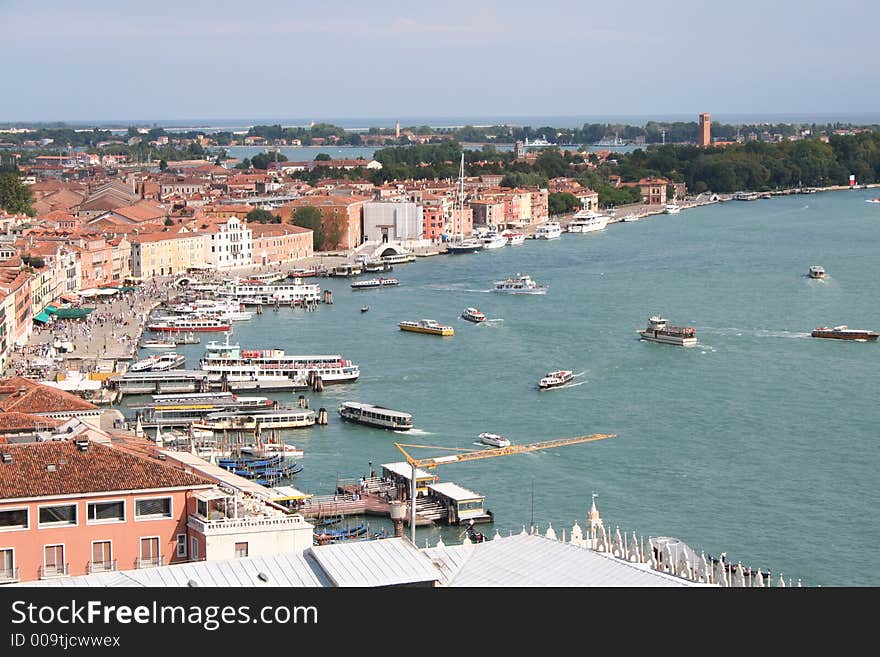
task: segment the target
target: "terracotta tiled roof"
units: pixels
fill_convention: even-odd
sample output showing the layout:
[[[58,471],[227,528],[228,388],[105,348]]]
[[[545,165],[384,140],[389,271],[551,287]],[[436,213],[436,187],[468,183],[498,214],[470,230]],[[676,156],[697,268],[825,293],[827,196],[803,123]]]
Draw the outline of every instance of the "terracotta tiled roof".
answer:
[[[79,411],[92,411],[99,410],[97,406],[65,391],[40,384],[24,377],[11,377],[6,379],[0,379],[0,410],[7,412],[14,412],[40,414],[45,413],[59,413]]]
[[[12,461],[7,463],[0,461],[0,499],[25,498],[134,490],[201,486],[211,484],[208,480],[185,472],[158,460],[140,457],[126,451],[91,442],[84,452],[72,440],[6,444],[1,451],[12,456]],[[46,468],[54,464],[53,472]]]
[[[14,412],[2,412],[0,415],[0,432],[9,432],[21,430],[32,430],[38,427],[54,428],[64,423],[64,421],[35,415],[26,413]]]

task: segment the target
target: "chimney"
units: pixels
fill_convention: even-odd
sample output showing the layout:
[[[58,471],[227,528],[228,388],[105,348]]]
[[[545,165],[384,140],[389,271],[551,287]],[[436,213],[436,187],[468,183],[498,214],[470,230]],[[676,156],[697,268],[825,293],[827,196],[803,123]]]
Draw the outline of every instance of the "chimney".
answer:
[[[24,396],[25,391],[25,387],[21,386],[23,387],[19,387],[18,390],[17,396],[20,397]]]

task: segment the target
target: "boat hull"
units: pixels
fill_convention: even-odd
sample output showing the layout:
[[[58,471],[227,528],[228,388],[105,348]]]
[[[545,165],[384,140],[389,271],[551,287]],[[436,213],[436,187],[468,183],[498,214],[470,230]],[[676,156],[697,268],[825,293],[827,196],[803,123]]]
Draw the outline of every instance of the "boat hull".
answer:
[[[666,344],[670,344],[680,346],[693,346],[697,344],[697,337],[679,337],[657,333],[652,331],[639,331],[642,340]]]
[[[446,329],[437,329],[421,327],[399,326],[400,330],[410,332],[422,333],[447,337],[454,335],[454,330],[450,328]]]
[[[520,294],[537,295],[541,295],[546,294],[547,290],[546,288],[540,288],[538,289],[517,290],[511,289],[493,289],[492,291],[497,293],[510,294]]]
[[[840,333],[817,331],[812,331],[811,336],[815,338],[829,339],[846,340],[871,341],[876,341],[878,338],[878,334],[874,332],[862,332]]]
[[[396,431],[409,431],[413,426],[401,425],[391,425],[391,424],[381,420],[375,420],[367,417],[357,416],[347,414],[342,411],[339,411],[340,416],[343,420],[354,423],[381,429]]]
[[[174,332],[211,332],[230,331],[230,324],[225,324],[223,325],[196,327],[189,326],[185,327],[177,327],[169,325],[148,325],[148,329],[155,332],[161,332],[165,331]]]

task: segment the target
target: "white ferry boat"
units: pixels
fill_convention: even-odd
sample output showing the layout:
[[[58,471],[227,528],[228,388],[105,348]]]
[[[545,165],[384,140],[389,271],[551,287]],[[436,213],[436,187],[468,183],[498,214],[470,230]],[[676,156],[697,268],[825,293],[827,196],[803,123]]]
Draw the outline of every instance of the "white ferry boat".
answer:
[[[590,210],[582,210],[575,214],[572,220],[568,225],[567,231],[570,233],[584,233],[602,230],[606,227],[609,219],[608,217]]]
[[[507,238],[494,231],[490,231],[482,237],[483,249],[494,249],[503,247],[507,245]]]
[[[502,235],[506,238],[508,246],[522,245],[525,241],[525,234],[513,231],[505,231]]]
[[[161,349],[172,349],[176,348],[177,344],[176,342],[166,338],[148,339],[143,341],[138,345],[142,348]]]
[[[418,321],[402,321],[398,323],[399,329],[405,331],[444,336],[454,336],[454,327],[441,324],[432,319],[423,319]]]
[[[213,431],[234,430],[255,430],[259,432],[274,429],[302,428],[314,425],[316,421],[316,411],[309,409],[303,409],[299,407],[281,407],[281,408],[211,413],[202,420],[193,424],[194,428]]]
[[[538,385],[540,389],[545,389],[562,386],[573,379],[573,371],[565,370],[560,370],[547,373],[545,376],[540,379]]]
[[[808,274],[810,278],[817,279],[822,279],[826,277],[826,273],[823,267],[818,265],[814,265],[809,268]]]
[[[165,353],[151,356],[145,359],[135,362],[130,366],[129,371],[133,372],[154,371],[165,371],[182,367],[185,363],[185,356],[175,353]]]
[[[217,291],[218,296],[233,297],[245,305],[276,304],[292,304],[296,305],[310,302],[315,303],[320,300],[321,287],[317,284],[304,284],[300,278],[296,278],[290,283],[271,284],[252,282],[232,282]]]
[[[231,344],[227,341],[223,343],[213,341],[208,343],[205,354],[200,361],[200,367],[212,377],[224,379],[230,382],[237,381],[255,381],[259,377],[276,380],[290,379],[299,382],[308,381],[310,374],[320,376],[324,384],[346,383],[356,381],[359,376],[359,366],[337,355],[289,355],[278,349],[252,350],[242,349],[239,344]]]
[[[547,240],[559,238],[562,232],[561,225],[557,222],[552,222],[548,221],[538,226],[535,233],[535,239],[543,239]]]
[[[244,310],[244,304],[237,300],[232,298],[215,300],[201,299],[186,303],[177,304],[169,308],[172,312],[183,315],[194,315],[215,317],[227,321],[246,321],[252,318],[254,313]]]
[[[503,280],[495,281],[494,292],[517,294],[546,294],[548,287],[545,285],[538,285],[533,281],[529,275],[523,275],[517,274],[516,276]]]
[[[354,290],[360,290],[394,286],[399,285],[399,280],[396,278],[375,278],[366,280],[353,282],[350,287]]]
[[[346,420],[370,426],[398,431],[410,430],[413,426],[412,414],[369,404],[356,402],[345,402],[337,409],[341,417]]]
[[[691,346],[696,345],[697,341],[696,334],[696,329],[692,327],[685,327],[669,326],[666,319],[659,316],[652,316],[649,320],[649,324],[647,328],[639,331],[639,334],[643,340],[651,341],[682,346]]]
[[[482,443],[501,448],[502,447],[507,447],[511,445],[511,441],[507,438],[493,433],[485,432],[478,435]]]
[[[681,208],[677,204],[673,203],[669,203],[664,206],[664,214],[678,214]]]
[[[214,317],[201,317],[180,316],[178,317],[166,317],[160,318],[148,323],[147,328],[152,331],[156,332],[169,331],[197,331],[201,332],[206,331],[230,331],[230,322]]]
[[[461,314],[461,318],[471,322],[478,323],[482,322],[486,320],[485,314],[475,308],[471,307],[467,307]]]

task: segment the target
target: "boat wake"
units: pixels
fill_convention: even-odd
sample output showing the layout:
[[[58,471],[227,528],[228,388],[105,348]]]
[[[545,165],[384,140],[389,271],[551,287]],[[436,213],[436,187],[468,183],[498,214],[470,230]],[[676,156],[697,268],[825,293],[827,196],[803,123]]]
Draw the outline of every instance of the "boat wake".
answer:
[[[798,332],[781,330],[763,329],[749,329],[729,327],[730,328],[721,328],[703,327],[702,330],[721,335],[741,337],[745,336],[749,337],[770,338],[793,338],[798,339],[811,337],[810,332]]]
[[[480,323],[482,325],[486,325],[490,326],[497,327],[504,322],[504,318],[493,318],[491,319],[487,319]]]
[[[427,436],[434,435],[434,433],[416,428],[412,428],[412,429],[404,431],[393,431],[393,433],[404,435]]]
[[[440,285],[433,284],[425,286],[427,290],[446,292],[462,292],[479,293],[490,292],[493,290],[481,289],[476,289],[466,288],[461,285],[451,284],[453,285]]]

